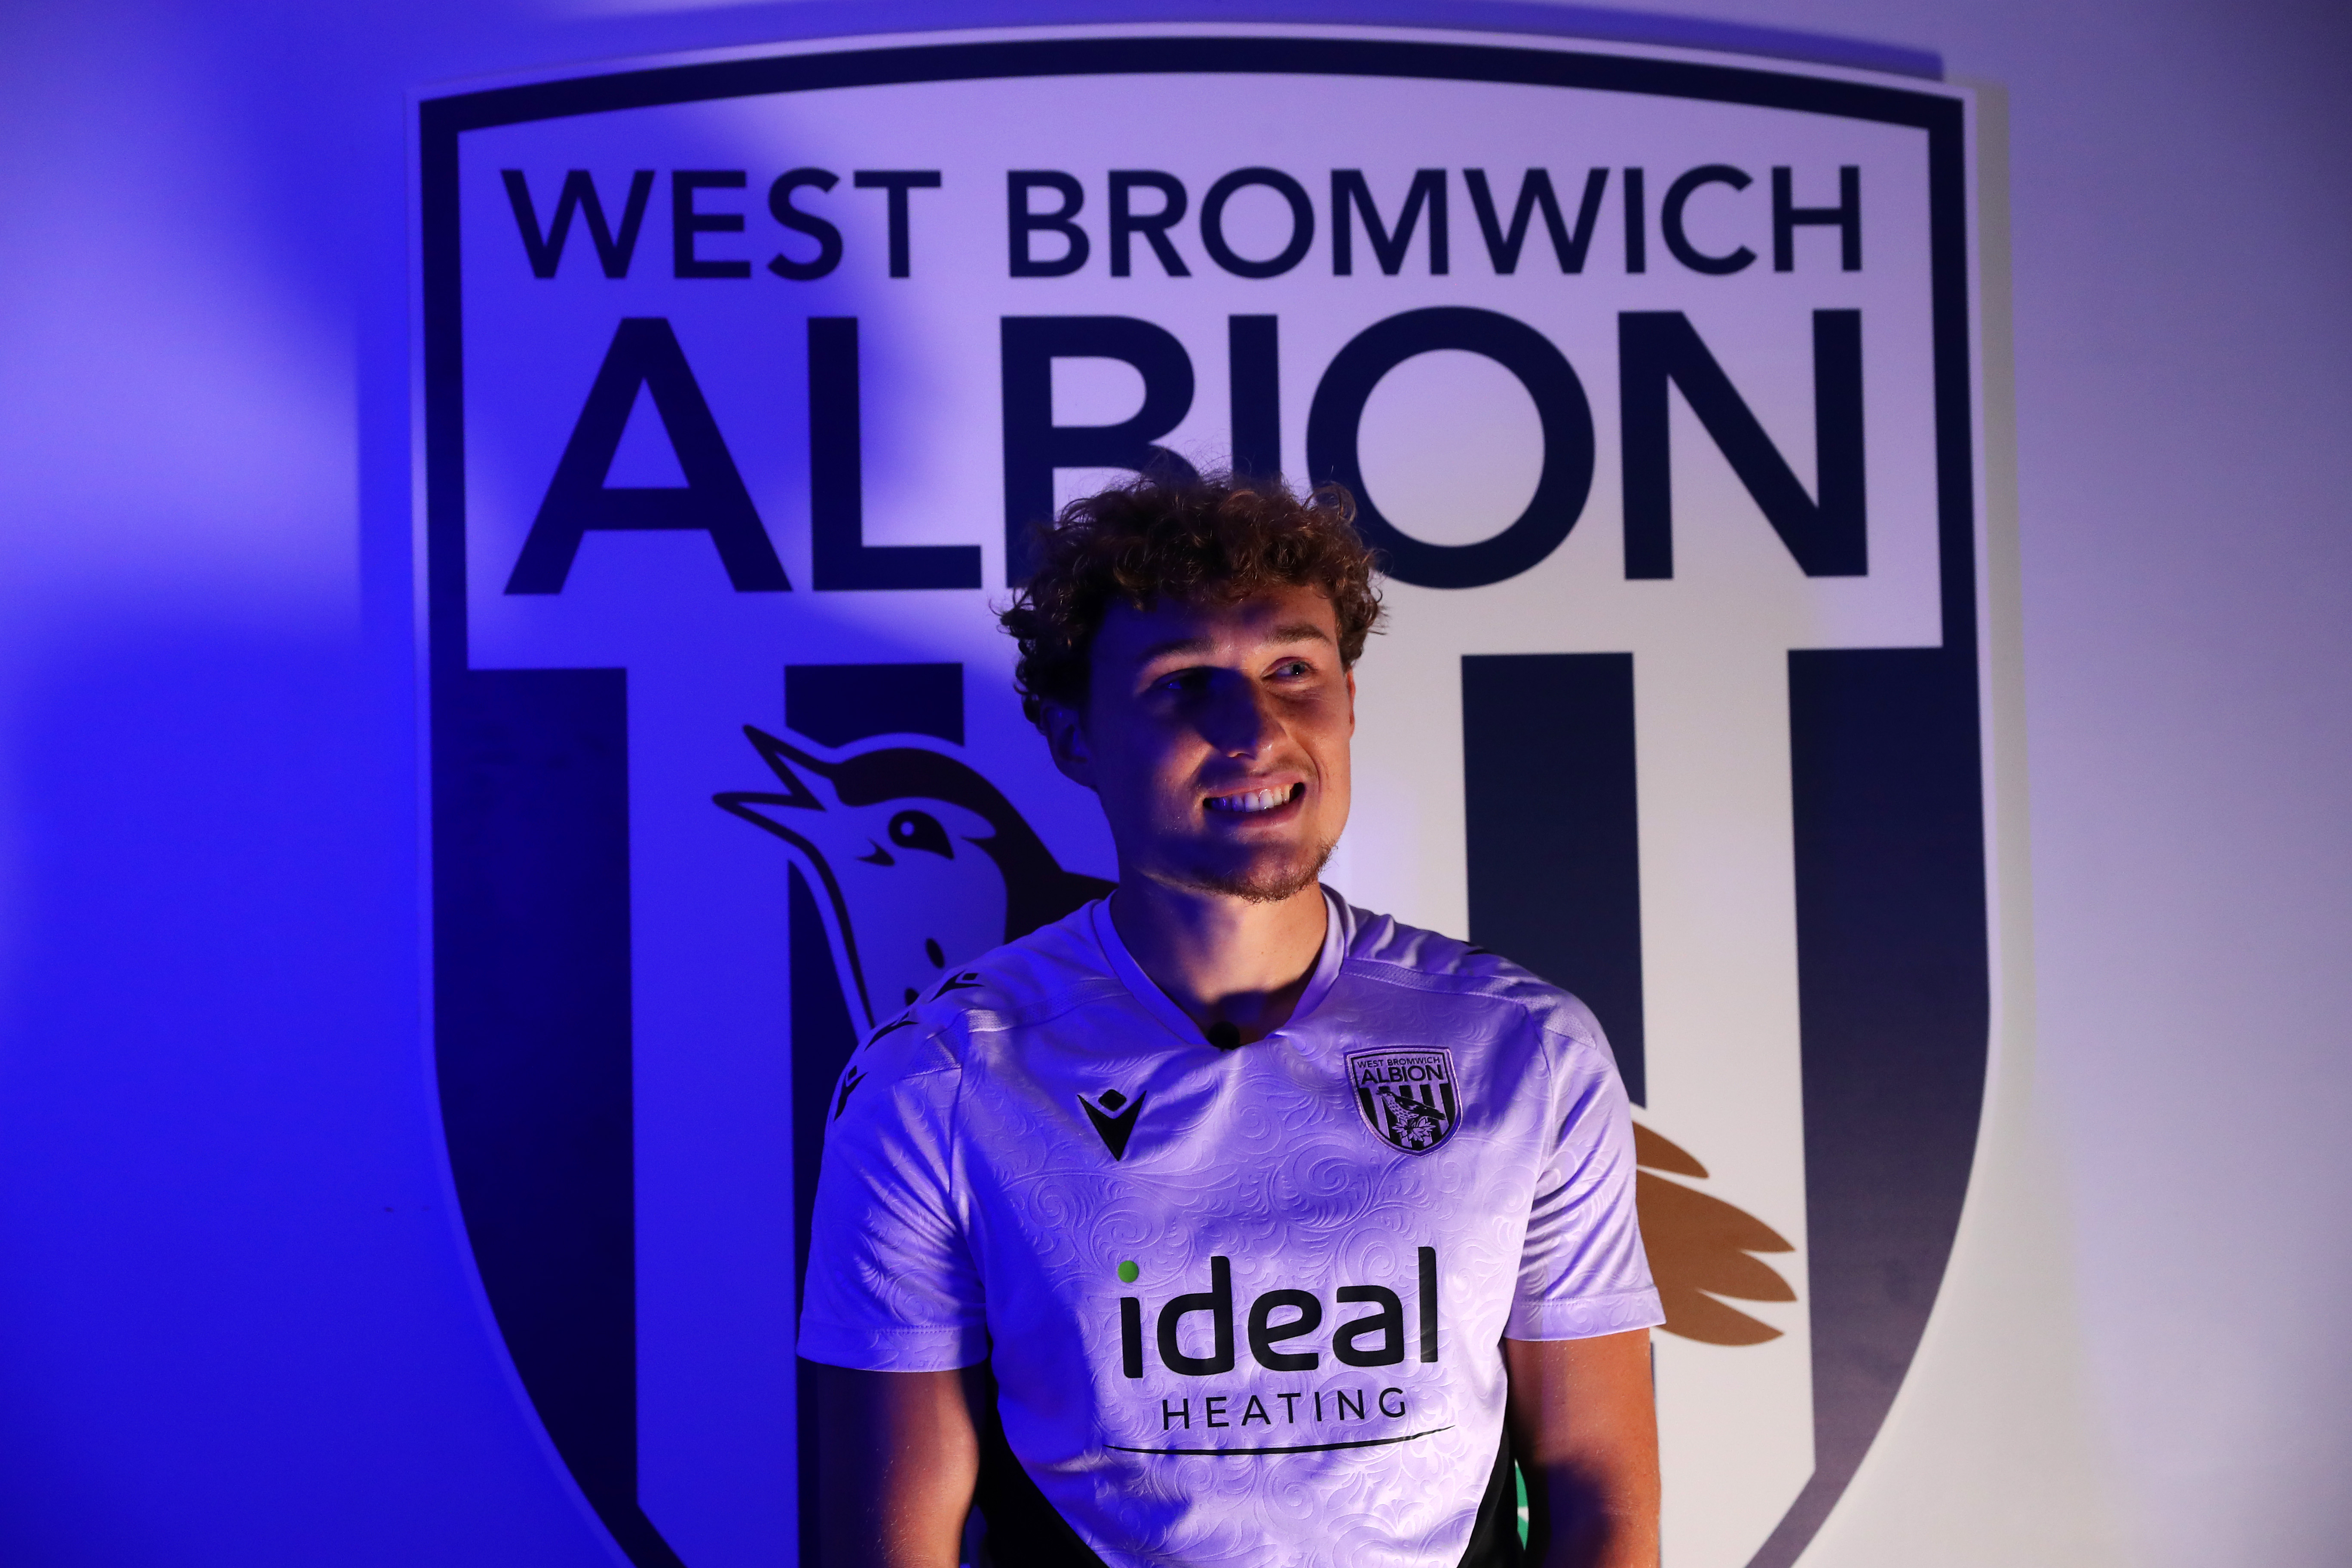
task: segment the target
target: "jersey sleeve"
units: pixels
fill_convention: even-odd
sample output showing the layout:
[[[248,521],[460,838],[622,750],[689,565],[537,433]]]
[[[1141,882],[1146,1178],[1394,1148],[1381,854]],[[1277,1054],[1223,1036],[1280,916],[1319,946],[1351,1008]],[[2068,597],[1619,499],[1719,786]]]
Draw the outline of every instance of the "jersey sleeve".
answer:
[[[814,1211],[810,1253],[798,1350],[808,1360],[860,1370],[908,1372],[952,1370],[986,1360],[985,1305],[956,1194],[953,1130],[960,1067],[939,1037],[909,1028],[891,1041],[872,1043],[854,1056],[835,1089]]]
[[[1507,1337],[1532,1341],[1586,1338],[1660,1324],[1664,1321],[1642,1243],[1637,1218],[1635,1165],[1629,1101],[1596,1026],[1586,1013],[1580,1021],[1591,1033],[1549,1034],[1545,1043],[1551,1066],[1549,1142],[1538,1176]]]

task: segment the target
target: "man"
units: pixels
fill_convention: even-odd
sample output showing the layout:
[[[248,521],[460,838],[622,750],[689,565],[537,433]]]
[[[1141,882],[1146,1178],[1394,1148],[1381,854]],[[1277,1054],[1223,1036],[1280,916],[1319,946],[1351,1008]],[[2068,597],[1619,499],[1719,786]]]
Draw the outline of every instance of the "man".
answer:
[[[1038,574],[1003,617],[1020,646],[1019,686],[1061,769],[1101,802],[1119,858],[1115,893],[967,965],[859,1048],[845,1076],[821,1177],[800,1349],[820,1369],[821,1531],[828,1564],[952,1568],[975,1497],[994,1563],[1444,1565],[1519,1563],[1512,1459],[1528,1475],[1533,1559],[1545,1564],[1655,1565],[1658,1481],[1647,1329],[1662,1321],[1636,1229],[1628,1106],[1601,1032],[1580,1003],[1493,955],[1350,907],[1316,879],[1348,818],[1356,660],[1381,612],[1342,493],[1297,499],[1279,484],[1143,479],[1071,505],[1041,543]]]

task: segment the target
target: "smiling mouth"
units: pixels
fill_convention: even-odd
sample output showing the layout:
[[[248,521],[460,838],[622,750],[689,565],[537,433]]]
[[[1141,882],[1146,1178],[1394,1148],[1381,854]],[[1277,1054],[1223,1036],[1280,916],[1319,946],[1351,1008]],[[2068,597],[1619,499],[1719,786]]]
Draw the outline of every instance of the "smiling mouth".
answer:
[[[1240,792],[1231,795],[1207,796],[1204,802],[1205,809],[1228,815],[1255,815],[1273,810],[1303,797],[1306,786],[1303,782],[1287,785]]]

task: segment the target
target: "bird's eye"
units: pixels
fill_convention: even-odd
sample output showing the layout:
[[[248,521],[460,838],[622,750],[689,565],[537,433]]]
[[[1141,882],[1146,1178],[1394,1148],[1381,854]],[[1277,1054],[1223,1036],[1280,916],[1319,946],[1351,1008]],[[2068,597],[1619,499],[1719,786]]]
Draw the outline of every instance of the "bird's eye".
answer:
[[[889,821],[887,830],[891,842],[901,848],[925,850],[947,858],[953,858],[953,847],[946,830],[937,818],[925,812],[909,809],[896,813]]]

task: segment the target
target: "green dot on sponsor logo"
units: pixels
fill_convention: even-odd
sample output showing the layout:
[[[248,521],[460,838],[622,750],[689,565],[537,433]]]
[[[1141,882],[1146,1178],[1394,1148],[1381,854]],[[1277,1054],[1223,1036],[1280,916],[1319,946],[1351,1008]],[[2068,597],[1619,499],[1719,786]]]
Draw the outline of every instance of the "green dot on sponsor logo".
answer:
[[[1132,1284],[1139,1278],[1139,1267],[1132,1260],[1123,1260],[1117,1266],[1117,1274],[1121,1282]]]

